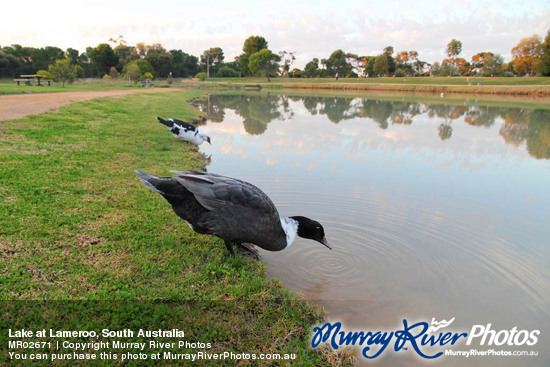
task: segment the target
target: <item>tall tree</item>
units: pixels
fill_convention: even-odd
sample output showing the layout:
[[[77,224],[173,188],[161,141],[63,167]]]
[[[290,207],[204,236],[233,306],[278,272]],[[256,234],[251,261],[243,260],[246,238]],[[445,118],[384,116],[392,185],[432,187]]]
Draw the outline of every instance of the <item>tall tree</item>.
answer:
[[[258,36],[249,36],[245,41],[243,47],[243,52],[249,56],[262,50],[263,49],[267,49],[268,47],[268,43],[265,39],[264,37]]]
[[[389,74],[389,58],[388,54],[384,53],[378,56],[377,56],[374,62],[373,69],[374,74],[378,76],[383,76]]]
[[[197,74],[198,70],[198,58],[183,52],[182,50],[170,50],[170,54],[172,54],[173,60],[173,77],[191,77]]]
[[[295,55],[294,57],[295,52],[280,51],[279,54],[280,57],[282,62],[281,68],[281,72],[280,72],[282,76],[288,76],[289,70],[290,72],[290,67],[292,64],[296,59]]]
[[[451,59],[451,63],[455,68],[456,70],[457,66],[457,59],[458,55],[462,52],[462,45],[461,41],[454,39],[452,39],[448,44],[446,49],[446,53],[449,58]],[[451,69],[451,73],[452,75],[452,71]]]
[[[103,43],[92,49],[89,56],[91,60],[92,66],[92,70],[95,75],[101,77],[104,75],[109,73],[111,67],[114,66],[116,67],[118,63],[118,56],[114,52],[110,45]]]
[[[307,78],[314,78],[319,76],[319,59],[317,58],[313,58],[313,60],[307,63],[304,68],[304,73]]]
[[[277,62],[281,60],[280,56],[267,49],[263,49],[251,55],[249,61],[249,68],[252,74],[252,75],[261,76],[267,77],[267,80],[270,81],[270,76],[274,76],[276,69],[277,71],[278,66]]]
[[[531,76],[540,71],[541,63],[542,63],[543,49],[540,36],[534,35],[530,37],[521,39],[519,43],[511,50],[516,72],[522,75],[531,75]]]
[[[545,38],[545,40],[542,46],[543,50],[543,52],[541,68],[542,75],[546,76],[550,76],[550,29],[549,29]]]
[[[478,53],[472,57],[471,62],[472,67],[475,72],[477,72],[481,71],[484,66],[486,59],[490,56],[494,56],[493,53],[489,52],[480,52]]]
[[[243,53],[237,59],[242,75],[251,75],[249,67],[249,60],[251,55],[260,51],[268,48],[268,43],[264,37],[258,36],[249,36],[245,41],[243,47]]]
[[[224,55],[223,51],[220,47],[212,48],[205,50],[201,56],[201,64],[203,65],[208,76],[209,77],[216,74],[220,65],[222,64],[224,59]]]
[[[334,77],[338,73],[339,76],[344,77],[349,76],[352,70],[352,66],[348,62],[346,58],[346,53],[339,49],[333,52],[328,59],[323,59],[322,62],[326,66],[327,72],[327,76]]]
[[[486,57],[482,70],[483,74],[489,76],[499,76],[503,75],[504,71],[502,66],[504,62],[503,58],[500,54],[493,55],[492,53]]]

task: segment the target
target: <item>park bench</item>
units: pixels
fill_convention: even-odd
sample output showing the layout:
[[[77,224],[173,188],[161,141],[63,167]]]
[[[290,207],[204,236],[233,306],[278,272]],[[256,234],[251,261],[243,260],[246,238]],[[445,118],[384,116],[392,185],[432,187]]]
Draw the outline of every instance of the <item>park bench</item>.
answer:
[[[155,85],[153,84],[151,79],[143,79],[145,80],[140,80],[140,86],[143,87],[151,87]]]
[[[13,80],[17,82],[17,85],[20,85],[21,82],[25,83],[25,85],[29,85],[29,87],[32,79],[28,78],[17,78]]]
[[[36,80],[36,84],[37,86],[41,86],[41,80],[44,76],[45,75],[40,75],[34,74],[36,75],[22,75],[21,74],[19,78],[17,78],[13,80],[17,82],[17,85],[20,85],[21,82],[23,82],[28,86],[32,85],[31,83],[35,80]],[[50,86],[52,81],[53,80],[43,80],[48,82],[48,86]]]

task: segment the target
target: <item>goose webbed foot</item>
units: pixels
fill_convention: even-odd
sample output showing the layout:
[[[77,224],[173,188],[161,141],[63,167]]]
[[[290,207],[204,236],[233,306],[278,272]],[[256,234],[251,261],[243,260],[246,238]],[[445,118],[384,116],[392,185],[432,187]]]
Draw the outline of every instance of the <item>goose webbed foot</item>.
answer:
[[[241,243],[237,243],[237,247],[239,254],[245,257],[260,260],[261,256],[259,252],[253,245]]]
[[[253,245],[241,243],[236,243],[237,249],[236,247],[237,252],[233,247],[233,245],[230,241],[225,241],[225,245],[228,250],[233,256],[237,253],[242,256],[248,258],[260,260],[261,256],[259,252]]]

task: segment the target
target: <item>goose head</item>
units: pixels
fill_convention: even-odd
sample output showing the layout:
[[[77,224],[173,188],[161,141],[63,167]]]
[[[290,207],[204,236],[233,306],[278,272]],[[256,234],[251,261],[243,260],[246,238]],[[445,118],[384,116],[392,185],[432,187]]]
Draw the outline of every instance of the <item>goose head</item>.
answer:
[[[294,222],[295,226],[287,226],[290,227],[295,227],[291,229],[294,230],[294,234],[306,239],[310,239],[318,242],[330,249],[332,248],[326,239],[324,229],[322,225],[318,222],[309,218],[301,216],[292,216],[294,217],[289,217],[290,221]],[[290,236],[285,227],[285,232],[287,232],[287,238]],[[288,242],[289,246],[292,241]],[[294,237],[292,235],[292,240]]]

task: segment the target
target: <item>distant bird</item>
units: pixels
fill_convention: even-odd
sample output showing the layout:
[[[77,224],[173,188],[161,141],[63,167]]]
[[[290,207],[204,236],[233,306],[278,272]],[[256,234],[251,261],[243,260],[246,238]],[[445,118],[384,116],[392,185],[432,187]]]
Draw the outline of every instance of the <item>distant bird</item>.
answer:
[[[269,251],[280,251],[290,246],[296,236],[314,240],[332,249],[326,239],[323,226],[316,221],[302,216],[297,216],[281,218],[275,206],[268,196],[254,185],[237,179],[197,170],[171,171],[176,177],[156,177],[141,171],[135,170],[141,180],[147,187],[160,194],[170,203],[175,213],[190,225],[197,233],[214,235],[224,239],[226,247],[231,254],[235,253],[233,247],[234,243],[246,255],[260,259],[258,251],[252,246],[244,243],[251,243]]]
[[[211,144],[211,138],[205,134],[200,133],[197,127],[187,122],[181,120],[170,118],[172,119],[166,120],[162,119],[161,117],[157,117],[158,121],[169,128],[173,135],[180,139],[191,143],[196,145],[200,145],[205,141]]]

